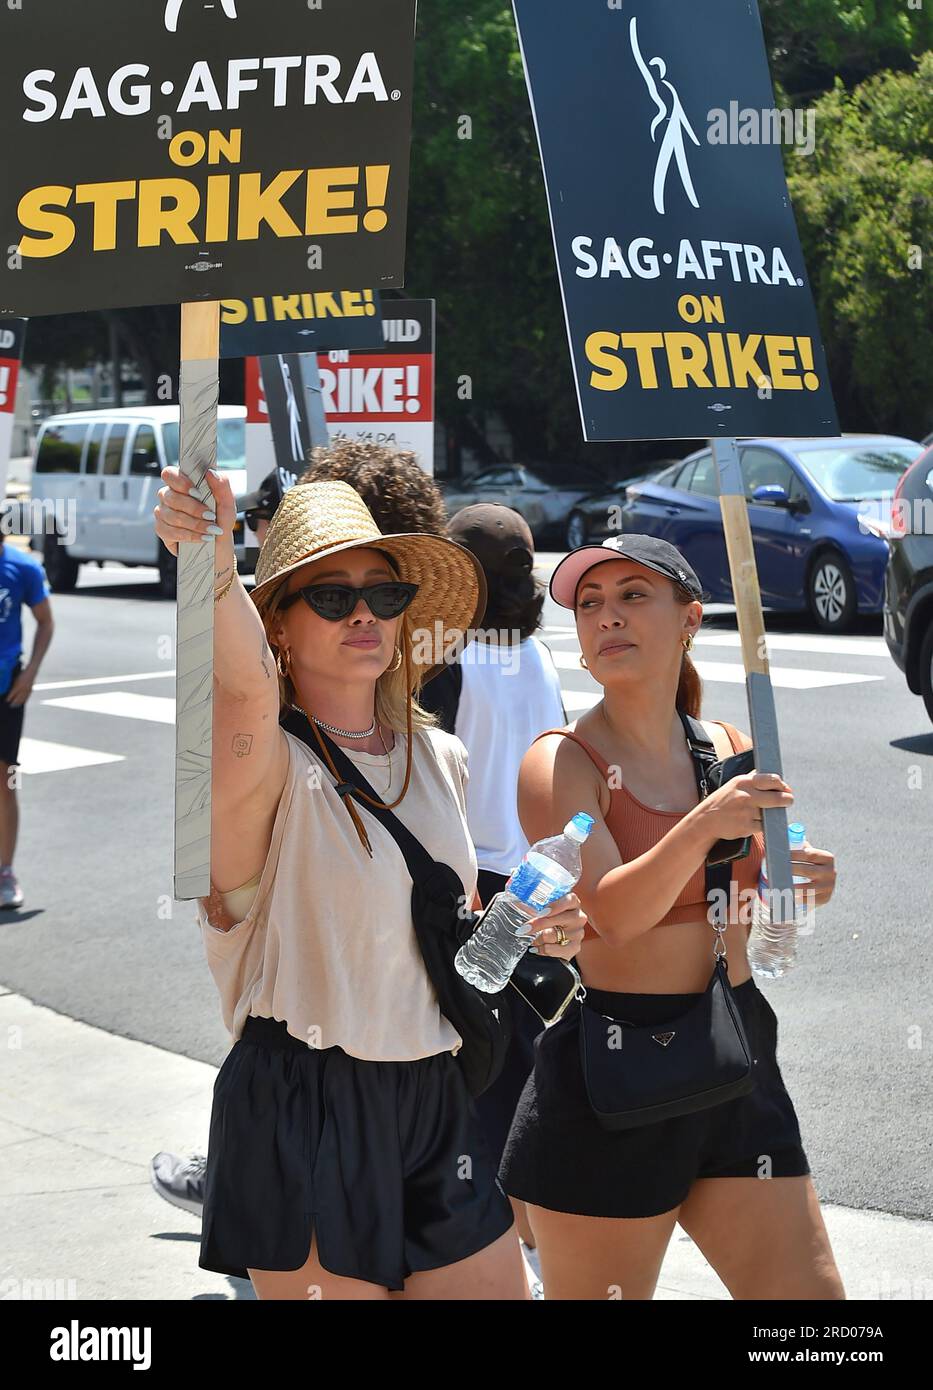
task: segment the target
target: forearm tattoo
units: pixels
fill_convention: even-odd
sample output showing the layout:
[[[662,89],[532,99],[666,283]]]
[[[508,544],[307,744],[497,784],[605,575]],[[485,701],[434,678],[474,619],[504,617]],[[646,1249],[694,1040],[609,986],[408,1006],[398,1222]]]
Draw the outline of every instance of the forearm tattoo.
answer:
[[[232,750],[235,755],[241,758],[250,755],[253,738],[251,734],[238,733],[234,736],[232,744]]]

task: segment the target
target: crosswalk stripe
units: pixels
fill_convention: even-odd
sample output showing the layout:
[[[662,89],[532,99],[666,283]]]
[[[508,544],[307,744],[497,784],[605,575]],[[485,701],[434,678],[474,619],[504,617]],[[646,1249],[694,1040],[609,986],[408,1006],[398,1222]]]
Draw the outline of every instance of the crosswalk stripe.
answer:
[[[562,687],[563,702],[568,715],[575,711],[592,708],[602,697],[603,691],[596,692],[575,690],[567,690]]]
[[[809,668],[778,667],[770,666],[771,684],[776,688],[802,689],[821,688],[829,686],[881,681],[885,677],[878,675],[820,670]],[[746,674],[743,664],[717,661],[709,662],[700,660],[694,663],[702,679],[712,682],[745,684]],[[578,656],[572,652],[557,651],[552,653],[555,664],[559,670],[581,670]]]
[[[767,644],[769,651],[784,651],[846,656],[867,656],[891,660],[884,638],[847,638],[842,636],[797,634],[767,634]],[[695,640],[695,646],[741,648],[741,639],[738,633],[702,632]],[[547,629],[542,640],[578,644],[575,629]]]
[[[113,691],[81,696],[62,697],[44,701],[44,705],[60,707],[113,716],[171,724],[175,722],[176,703],[174,698],[149,696],[128,692]]]
[[[19,748],[19,767],[24,774],[36,774],[66,770],[126,760],[123,755],[113,755],[96,750],[25,737],[21,737]]]
[[[62,681],[36,683],[33,687],[33,691],[41,691],[95,685],[116,684],[157,679],[163,679],[175,676],[175,668],[165,670],[133,673],[124,675],[74,679]]]

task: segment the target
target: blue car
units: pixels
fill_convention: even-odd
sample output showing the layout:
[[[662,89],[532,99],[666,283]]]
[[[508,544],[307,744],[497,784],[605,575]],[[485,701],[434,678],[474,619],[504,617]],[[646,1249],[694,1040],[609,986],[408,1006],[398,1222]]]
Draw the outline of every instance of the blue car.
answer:
[[[880,613],[883,605],[891,499],[900,477],[922,452],[922,445],[900,436],[866,436],[825,439],[754,438],[740,441],[739,450],[764,607],[790,611],[808,609],[822,631],[838,633],[849,629],[857,613]],[[718,492],[717,474],[710,448],[706,447],[629,491],[627,501],[619,508],[623,531],[656,535],[676,545],[690,561],[714,602],[733,602]]]

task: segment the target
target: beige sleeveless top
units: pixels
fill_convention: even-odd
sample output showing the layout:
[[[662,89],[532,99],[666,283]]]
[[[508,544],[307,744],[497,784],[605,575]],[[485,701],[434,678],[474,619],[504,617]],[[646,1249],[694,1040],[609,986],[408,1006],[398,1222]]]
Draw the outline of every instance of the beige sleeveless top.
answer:
[[[350,1055],[367,1060],[407,1061],[459,1049],[463,1039],[441,1012],[420,953],[411,916],[411,881],[403,856],[391,834],[362,807],[361,812],[374,854],[370,860],[324,762],[299,738],[283,730],[289,745],[289,769],[274,821],[269,852],[256,888],[248,884],[224,896],[228,906],[243,892],[252,905],[226,932],[210,921],[211,899],[195,900],[208,963],[219,992],[224,1023],[235,1041],[249,1015],[286,1020],[289,1032],[319,1049],[338,1045]],[[472,904],[477,880],[476,858],[465,817],[467,753],[459,739],[439,729],[415,730],[410,786],[395,812],[435,859],[449,864],[462,880],[467,907]],[[392,780],[388,788],[386,756],[344,749],[380,796],[392,802],[404,783],[407,736],[397,733],[391,758]]]

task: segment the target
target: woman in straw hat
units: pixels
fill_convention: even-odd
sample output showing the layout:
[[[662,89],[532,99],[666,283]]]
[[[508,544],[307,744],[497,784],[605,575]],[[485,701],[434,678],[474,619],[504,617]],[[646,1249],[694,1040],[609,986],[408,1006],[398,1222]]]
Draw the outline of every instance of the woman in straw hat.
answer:
[[[232,538],[235,504],[228,480],[207,474],[216,509],[205,514],[179,469],[169,467],[155,512],[157,532],[168,548],[216,535],[211,894],[196,904],[207,956],[234,1045],[215,1079],[199,1265],[252,1280],[259,1298],[522,1298],[528,1296],[513,1219],[455,1057],[463,1040],[442,1013],[417,945],[411,913],[411,878],[389,831],[352,798],[341,799],[332,762],[317,729],[325,730],[435,859],[454,868],[474,906],[477,869],[465,819],[465,752],[460,741],[436,728],[417,702],[419,687],[443,662],[435,640],[452,643],[468,634],[485,600],[481,572],[469,552],[440,536],[381,534],[359,495],[344,482],[299,483],[284,495],[263,542],[251,596],[237,579]],[[554,905],[535,937],[538,950],[569,958],[579,949],[585,920],[572,894]],[[309,741],[282,727],[279,716],[301,720]]]

